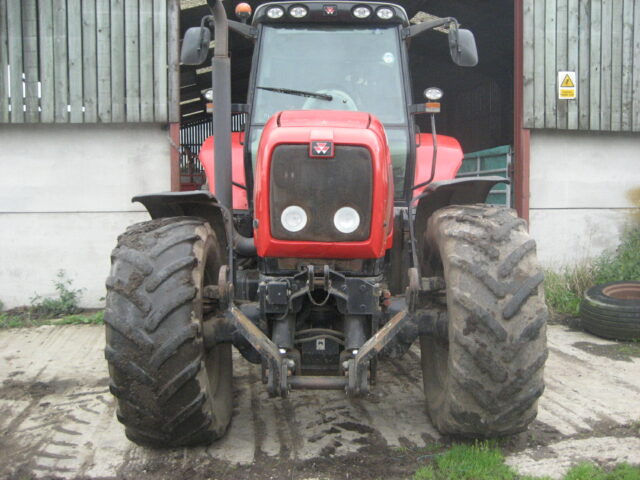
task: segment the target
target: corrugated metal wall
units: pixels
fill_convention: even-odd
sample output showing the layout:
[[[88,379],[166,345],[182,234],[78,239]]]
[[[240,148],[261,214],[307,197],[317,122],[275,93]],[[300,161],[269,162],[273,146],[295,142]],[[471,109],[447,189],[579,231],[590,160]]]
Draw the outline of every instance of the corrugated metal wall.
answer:
[[[156,122],[179,121],[179,88],[177,48],[179,5],[177,0],[0,0],[0,123],[75,123]]]
[[[524,0],[524,46],[524,127],[531,128],[571,129],[614,131],[640,131],[640,0]],[[576,71],[577,100],[558,100],[558,71]]]

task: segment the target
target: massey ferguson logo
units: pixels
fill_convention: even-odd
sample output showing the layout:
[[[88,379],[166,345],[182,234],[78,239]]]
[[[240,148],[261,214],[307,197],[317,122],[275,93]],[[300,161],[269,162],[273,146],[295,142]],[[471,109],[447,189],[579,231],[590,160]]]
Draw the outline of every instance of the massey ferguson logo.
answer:
[[[312,141],[310,148],[310,157],[320,157],[331,158],[334,156],[333,149],[333,142],[327,141]]]
[[[335,16],[337,12],[337,5],[325,5],[323,6],[324,10],[324,14],[327,16]]]

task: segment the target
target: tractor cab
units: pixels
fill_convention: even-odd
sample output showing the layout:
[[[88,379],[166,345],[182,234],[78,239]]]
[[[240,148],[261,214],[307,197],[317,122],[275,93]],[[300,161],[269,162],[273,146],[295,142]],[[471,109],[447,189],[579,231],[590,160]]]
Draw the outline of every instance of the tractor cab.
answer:
[[[256,29],[256,55],[249,88],[248,154],[254,166],[261,134],[266,123],[277,112],[291,110],[330,110],[368,112],[383,123],[390,149],[393,168],[393,180],[396,198],[403,199],[409,155],[416,153],[410,142],[413,130],[410,114],[411,97],[408,65],[402,30],[409,26],[405,11],[397,6],[374,4],[308,2],[259,5],[252,23]]]

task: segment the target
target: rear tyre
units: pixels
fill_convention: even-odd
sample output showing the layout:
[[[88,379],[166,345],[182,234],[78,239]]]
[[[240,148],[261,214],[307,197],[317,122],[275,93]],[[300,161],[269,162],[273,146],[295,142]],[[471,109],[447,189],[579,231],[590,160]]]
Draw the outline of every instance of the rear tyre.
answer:
[[[547,357],[546,340],[547,311],[544,300],[542,286],[543,275],[537,264],[534,242],[525,231],[525,223],[509,209],[484,205],[446,207],[435,212],[428,222],[427,239],[431,256],[428,267],[445,278],[448,314],[448,338],[420,337],[422,371],[428,411],[433,423],[441,433],[475,437],[505,435],[523,431],[537,415],[537,399],[544,391],[543,368]]]
[[[218,272],[224,257],[213,230],[200,218],[176,217],[154,220],[134,225],[119,237],[117,246],[112,254],[112,269],[108,278],[105,319],[107,344],[105,354],[109,364],[110,390],[117,398],[117,418],[124,424],[127,437],[138,444],[159,447],[175,447],[209,443],[224,434],[230,422],[232,406],[232,369],[231,346],[224,344],[205,351],[201,326],[203,314],[202,294],[204,286],[216,284]]]

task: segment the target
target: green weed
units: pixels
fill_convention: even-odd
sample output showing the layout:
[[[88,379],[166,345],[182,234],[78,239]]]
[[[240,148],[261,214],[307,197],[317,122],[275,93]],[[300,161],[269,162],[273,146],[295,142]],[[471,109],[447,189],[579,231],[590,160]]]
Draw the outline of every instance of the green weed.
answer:
[[[602,283],[615,281],[630,280],[640,281],[640,226],[632,229],[628,229],[623,233],[620,246],[613,252],[606,252],[596,260],[595,265],[598,283]]]
[[[53,283],[58,296],[57,298],[44,298],[36,294],[31,300],[31,315],[39,318],[63,316],[76,314],[80,311],[79,302],[83,289],[74,289],[72,280],[68,279],[64,270],[59,270]]]
[[[0,329],[15,328],[24,326],[24,320],[18,317],[13,316],[5,313],[0,313]]]
[[[68,279],[64,270],[59,270],[53,283],[58,297],[50,298],[44,298],[37,294],[31,299],[31,306],[16,308],[6,312],[2,312],[2,307],[0,303],[0,329],[38,326],[43,325],[67,325],[90,324],[103,324],[104,311],[96,311],[88,313],[81,313],[79,302],[83,289],[74,289],[72,280]]]
[[[640,281],[640,227],[628,228],[623,234],[619,246],[614,252],[608,251],[593,260],[586,260],[569,267],[565,267],[559,271],[545,271],[545,295],[548,306],[556,312],[575,316],[579,316],[579,306],[585,291],[592,286],[613,281],[630,280]]]

